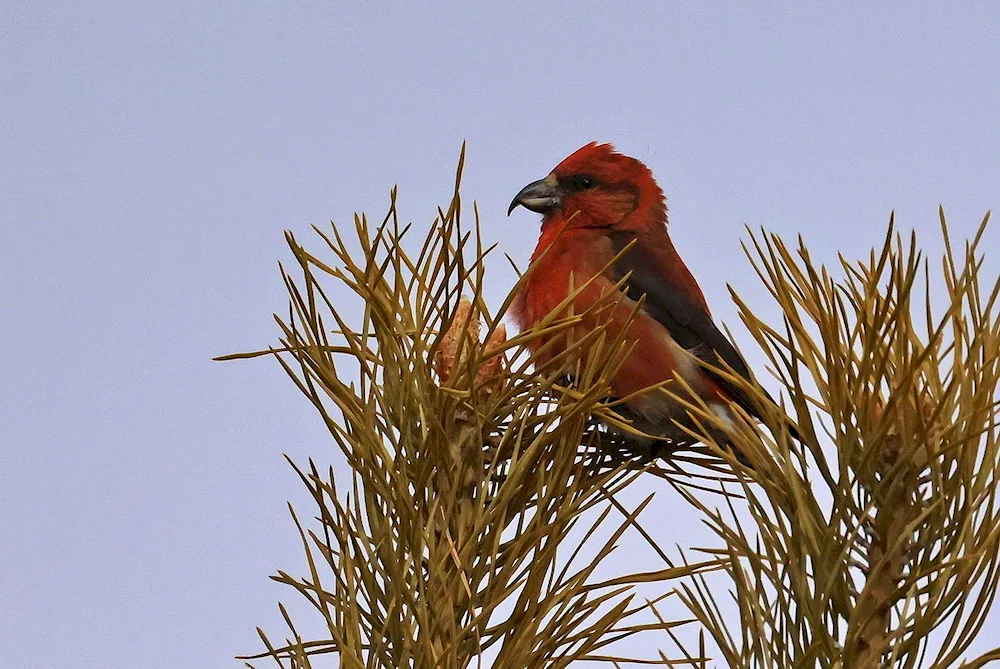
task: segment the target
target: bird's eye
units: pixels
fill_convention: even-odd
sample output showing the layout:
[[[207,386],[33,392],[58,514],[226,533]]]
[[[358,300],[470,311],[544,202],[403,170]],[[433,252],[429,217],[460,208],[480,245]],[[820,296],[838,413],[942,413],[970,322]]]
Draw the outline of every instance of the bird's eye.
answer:
[[[593,178],[589,176],[578,176],[573,181],[573,185],[574,189],[579,191],[591,189],[597,185],[597,181]]]

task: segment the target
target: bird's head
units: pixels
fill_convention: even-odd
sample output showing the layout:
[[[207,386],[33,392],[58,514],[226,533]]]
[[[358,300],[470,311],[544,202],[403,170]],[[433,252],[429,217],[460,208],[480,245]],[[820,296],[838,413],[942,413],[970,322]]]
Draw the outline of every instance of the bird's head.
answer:
[[[549,175],[524,187],[514,198],[508,210],[508,215],[519,205],[543,215],[543,226],[554,220],[567,221],[570,227],[606,227],[624,229],[638,229],[666,222],[666,208],[663,192],[656,183],[650,170],[640,161],[615,151],[612,145],[593,142],[580,148],[557,165]]]

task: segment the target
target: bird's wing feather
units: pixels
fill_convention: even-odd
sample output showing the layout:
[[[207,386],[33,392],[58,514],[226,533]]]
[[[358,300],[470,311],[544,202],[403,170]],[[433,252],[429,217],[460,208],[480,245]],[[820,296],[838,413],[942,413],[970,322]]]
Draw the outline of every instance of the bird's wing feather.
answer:
[[[613,231],[608,234],[618,258],[614,265],[615,279],[620,280],[628,275],[625,286],[627,292],[634,300],[645,294],[644,310],[666,328],[676,343],[710,365],[721,367],[720,359],[729,365],[736,374],[748,380],[752,380],[748,366],[732,344],[717,327],[707,311],[659,269],[661,265],[650,250],[637,243],[622,252],[635,238],[635,233],[624,231]],[[752,415],[758,414],[748,395],[739,387],[707,369],[712,379],[724,389],[731,399]]]

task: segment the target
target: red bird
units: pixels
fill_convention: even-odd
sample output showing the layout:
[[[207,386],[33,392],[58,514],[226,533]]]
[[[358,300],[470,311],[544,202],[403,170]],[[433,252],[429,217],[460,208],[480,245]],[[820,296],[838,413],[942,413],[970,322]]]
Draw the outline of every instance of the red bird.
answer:
[[[579,315],[601,300],[610,300],[609,315],[586,317],[569,336],[578,338],[598,326],[598,318],[606,319],[608,336],[621,335],[634,346],[610,383],[614,397],[628,399],[618,411],[645,434],[677,441],[692,441],[676,424],[693,425],[686,409],[662,389],[639,392],[680,376],[726,424],[732,419],[730,401],[756,416],[757,410],[744,391],[700,364],[699,360],[723,369],[720,359],[746,380],[752,379],[745,361],[714,323],[701,289],[677,252],[668,233],[666,201],[650,170],[640,161],[616,152],[611,145],[594,142],[580,148],[560,163],[547,177],[526,186],[512,200],[508,215],[519,205],[543,215],[540,239],[532,256],[532,265],[513,304],[513,316],[522,329],[530,328],[561,306],[573,290],[587,284],[572,300],[572,312]],[[536,338],[530,346],[537,366],[545,364],[567,345],[566,334]],[[630,441],[655,455],[655,440],[629,437]],[[646,297],[635,317],[631,318],[642,294]]]

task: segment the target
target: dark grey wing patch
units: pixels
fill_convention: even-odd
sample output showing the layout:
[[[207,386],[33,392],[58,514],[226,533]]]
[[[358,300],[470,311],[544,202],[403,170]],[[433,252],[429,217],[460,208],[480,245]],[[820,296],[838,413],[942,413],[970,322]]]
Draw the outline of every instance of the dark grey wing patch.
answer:
[[[708,313],[689,297],[666,283],[657,271],[655,258],[636,244],[623,251],[636,236],[630,231],[609,231],[608,235],[616,255],[621,254],[614,266],[615,279],[619,281],[628,276],[624,287],[630,298],[637,299],[645,294],[644,310],[667,329],[676,343],[706,363],[719,367],[724,367],[720,360],[728,364],[734,372],[748,380],[752,379],[748,366],[732,344],[714,323]],[[758,414],[746,392],[706,369],[716,382],[723,386],[735,402],[752,415]]]

